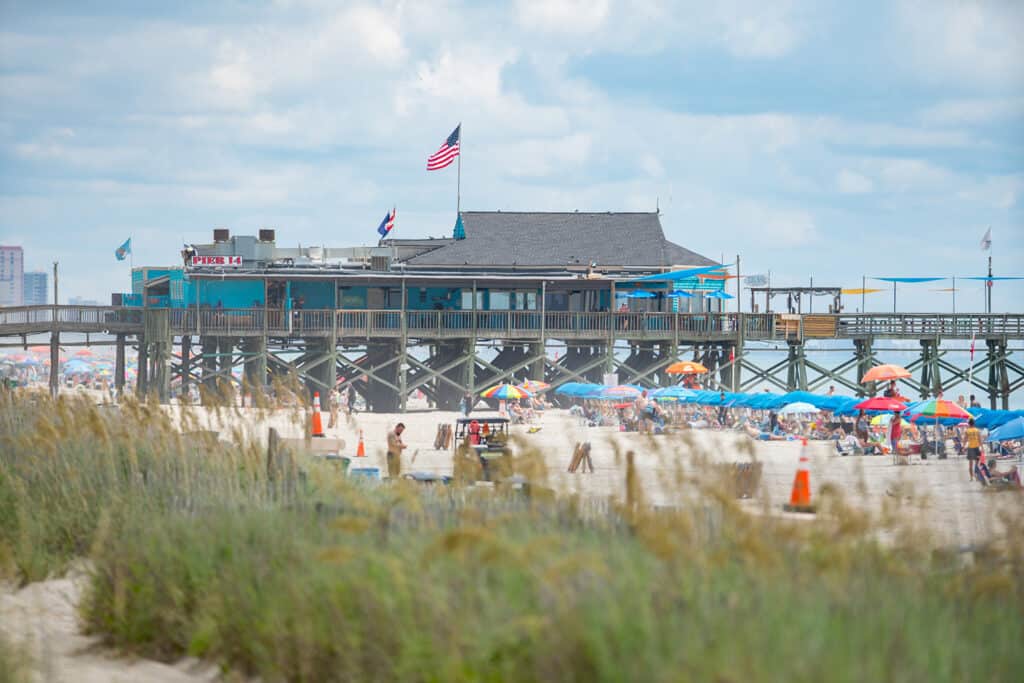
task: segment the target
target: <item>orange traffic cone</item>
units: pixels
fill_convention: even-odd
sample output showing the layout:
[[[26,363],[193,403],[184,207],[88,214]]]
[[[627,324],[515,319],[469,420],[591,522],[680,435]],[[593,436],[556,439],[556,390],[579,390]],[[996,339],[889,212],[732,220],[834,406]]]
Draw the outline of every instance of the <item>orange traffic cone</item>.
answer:
[[[789,504],[783,506],[784,511],[807,513],[814,513],[816,509],[811,502],[811,494],[809,481],[808,458],[806,454],[807,441],[805,437],[802,441],[802,449],[798,467],[793,485]]]
[[[365,447],[364,442],[363,436],[363,432],[361,429],[359,432],[359,437],[356,455],[355,457],[366,457]]]
[[[315,391],[313,401],[312,423],[311,436],[315,438],[321,438],[325,437],[322,424],[321,413],[321,406],[319,393]]]

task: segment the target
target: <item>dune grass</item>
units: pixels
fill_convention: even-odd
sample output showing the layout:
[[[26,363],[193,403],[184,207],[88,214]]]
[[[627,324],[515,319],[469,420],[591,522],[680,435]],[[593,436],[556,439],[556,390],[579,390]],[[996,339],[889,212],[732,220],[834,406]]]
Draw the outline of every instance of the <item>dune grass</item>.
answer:
[[[818,518],[799,523],[741,510],[719,489],[680,478],[680,507],[671,510],[504,491],[361,484],[320,463],[302,462],[305,476],[296,485],[269,478],[260,447],[239,437],[233,447],[184,439],[156,407],[132,404],[113,410],[67,401],[6,396],[0,414],[0,563],[23,583],[59,572],[77,557],[90,557],[90,583],[80,614],[87,629],[121,650],[170,661],[187,653],[268,681],[507,681],[1013,680],[1024,668],[1024,527],[1018,517],[1002,520],[1005,541],[966,558],[935,546],[925,533],[898,527],[899,515],[870,516],[847,507],[837,491],[826,491]],[[524,452],[523,469],[537,455]]]

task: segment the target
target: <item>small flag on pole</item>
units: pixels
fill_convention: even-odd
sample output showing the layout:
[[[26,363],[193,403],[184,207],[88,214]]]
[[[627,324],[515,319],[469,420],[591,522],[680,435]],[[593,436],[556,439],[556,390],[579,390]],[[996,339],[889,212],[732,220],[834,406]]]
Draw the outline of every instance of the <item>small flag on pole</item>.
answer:
[[[980,245],[982,250],[990,250],[992,246],[992,241],[991,228],[988,228],[981,241]]]
[[[394,208],[389,212],[387,213],[379,226],[377,230],[381,237],[382,238],[386,237],[394,227],[396,213],[396,209]]]
[[[118,261],[123,261],[128,255],[132,253],[131,244],[131,237],[115,250],[115,255]]]
[[[461,123],[448,137],[439,149],[428,158],[426,167],[428,171],[440,170],[450,165],[459,154]]]

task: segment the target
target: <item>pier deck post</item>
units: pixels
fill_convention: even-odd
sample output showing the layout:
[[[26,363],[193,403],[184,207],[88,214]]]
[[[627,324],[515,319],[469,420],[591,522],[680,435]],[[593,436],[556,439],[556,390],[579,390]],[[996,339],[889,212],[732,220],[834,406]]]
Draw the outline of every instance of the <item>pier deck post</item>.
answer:
[[[59,390],[60,356],[60,332],[55,328],[51,333],[50,344],[50,360],[49,383],[49,389],[52,397],[56,397]]]
[[[189,394],[191,383],[190,371],[191,367],[191,339],[189,335],[183,335],[180,342],[181,372],[181,395],[187,398]]]
[[[116,395],[120,399],[123,393],[126,379],[126,334],[116,334],[115,357],[115,365],[114,378]]]

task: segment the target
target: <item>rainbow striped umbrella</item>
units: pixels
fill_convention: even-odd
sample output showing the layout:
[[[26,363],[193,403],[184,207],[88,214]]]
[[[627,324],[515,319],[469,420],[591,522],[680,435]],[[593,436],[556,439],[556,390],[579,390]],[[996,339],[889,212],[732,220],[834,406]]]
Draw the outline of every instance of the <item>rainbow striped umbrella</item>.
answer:
[[[939,420],[946,418],[965,420],[972,418],[973,416],[954,402],[935,398],[921,403],[908,409],[905,413],[913,422],[922,417],[935,419],[935,450],[939,452]]]
[[[514,385],[502,383],[489,388],[480,393],[481,397],[487,399],[512,400],[525,398],[532,394],[528,391]]]
[[[906,414],[911,417],[922,417],[939,419],[948,418],[965,420],[970,419],[972,415],[955,403],[947,400],[935,398],[921,403],[907,410]]]
[[[520,384],[519,387],[525,390],[531,394],[539,393],[545,391],[550,388],[550,384],[539,380],[528,379]]]

